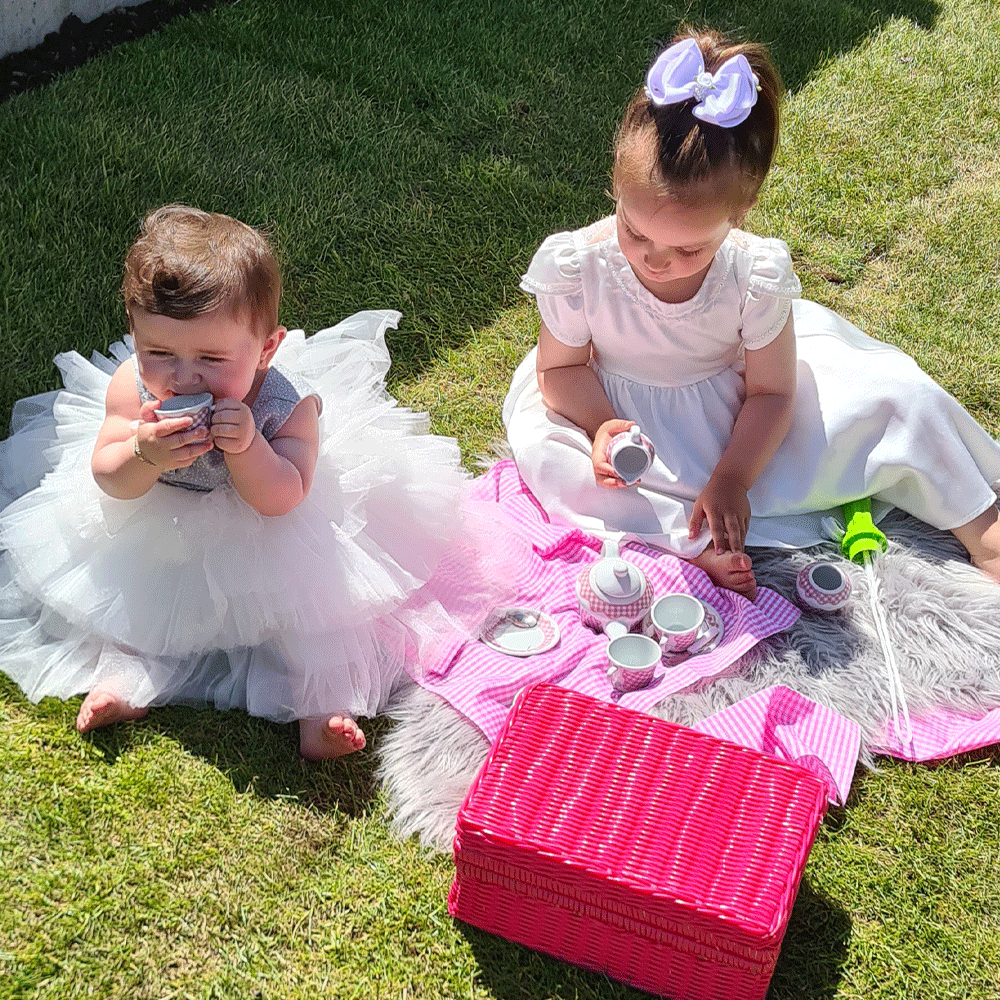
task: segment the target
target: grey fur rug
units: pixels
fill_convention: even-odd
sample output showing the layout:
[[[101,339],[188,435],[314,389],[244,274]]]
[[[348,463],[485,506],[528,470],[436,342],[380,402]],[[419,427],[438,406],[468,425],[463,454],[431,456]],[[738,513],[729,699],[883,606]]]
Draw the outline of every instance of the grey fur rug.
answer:
[[[913,715],[943,706],[978,714],[1000,705],[1000,589],[967,563],[964,551],[949,533],[937,531],[896,510],[881,523],[891,546],[877,564],[885,611],[909,708]],[[839,563],[852,580],[852,597],[847,609],[833,615],[806,611],[792,628],[758,645],[742,658],[735,671],[699,688],[668,697],[656,707],[656,715],[688,726],[760,689],[782,683],[856,721],[863,732],[863,760],[871,760],[866,749],[890,718],[885,666],[869,605],[868,584],[864,570],[842,559]],[[490,746],[479,731],[446,703],[416,685],[398,691],[388,711],[397,723],[381,741],[379,775],[387,793],[395,828],[402,837],[417,834],[424,845],[448,852],[458,809]],[[840,559],[833,546],[799,551],[752,550],[757,581],[796,601],[794,581],[799,568],[814,559]]]

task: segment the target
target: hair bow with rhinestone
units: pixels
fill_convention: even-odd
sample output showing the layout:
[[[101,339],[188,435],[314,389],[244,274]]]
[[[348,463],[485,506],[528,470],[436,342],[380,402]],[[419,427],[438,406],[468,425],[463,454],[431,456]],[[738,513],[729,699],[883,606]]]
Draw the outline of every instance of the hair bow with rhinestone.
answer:
[[[691,112],[701,120],[727,128],[737,125],[745,120],[756,102],[759,82],[745,56],[741,54],[726,60],[714,74],[706,72],[702,50],[692,37],[673,44],[659,54],[646,75],[646,95],[652,103],[659,106],[681,103],[693,98],[697,101]]]

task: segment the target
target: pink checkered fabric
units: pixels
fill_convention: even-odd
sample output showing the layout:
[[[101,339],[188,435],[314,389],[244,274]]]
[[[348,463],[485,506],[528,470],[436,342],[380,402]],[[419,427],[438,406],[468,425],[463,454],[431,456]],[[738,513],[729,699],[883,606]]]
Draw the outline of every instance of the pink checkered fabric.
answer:
[[[584,613],[583,617],[591,627],[601,628],[601,615],[611,619],[619,619],[630,621],[640,618],[647,611],[651,604],[651,593],[647,590],[641,597],[628,604],[614,604],[603,600],[592,593],[585,598],[591,614]]]
[[[840,714],[784,686],[773,686],[750,696],[694,725],[694,729],[805,767],[825,784],[830,802],[845,804],[859,757],[861,738],[860,726]]]
[[[499,734],[515,696],[525,685],[543,680],[645,712],[669,695],[724,672],[761,639],[791,626],[801,614],[794,605],[768,588],[760,588],[754,603],[730,591],[717,589],[704,572],[683,560],[641,544],[629,543],[621,554],[645,573],[654,594],[678,591],[692,594],[713,607],[724,621],[725,638],[713,651],[694,657],[679,666],[659,669],[652,685],[634,692],[615,693],[607,676],[606,639],[582,622],[575,587],[580,570],[600,558],[601,541],[573,526],[552,523],[519,476],[512,460],[497,464],[474,484],[478,500],[498,502],[533,548],[517,582],[517,604],[542,609],[552,616],[561,629],[561,642],[548,652],[524,658],[508,657],[479,642],[466,642],[456,636],[453,643],[444,643],[421,666],[418,683],[442,697],[477,726],[492,741]]]
[[[569,525],[552,523],[509,461],[499,463],[473,484],[478,499],[499,504],[525,538],[531,540],[533,552],[518,581],[519,604],[545,609],[560,626],[562,641],[549,652],[519,660],[494,651],[482,643],[444,637],[416,680],[469,718],[492,742],[499,735],[516,694],[527,684],[547,681],[647,712],[663,698],[720,675],[759,640],[791,626],[799,616],[799,610],[775,592],[760,587],[754,604],[729,591],[715,589],[704,573],[687,563],[642,545],[627,545],[622,554],[646,572],[655,593],[689,592],[713,607],[724,620],[725,639],[717,648],[659,673],[651,687],[620,695],[612,691],[606,675],[606,640],[581,622],[575,586],[578,572],[600,558],[600,541]],[[774,723],[775,715],[787,716],[788,694],[774,695],[769,688],[703,721],[698,728],[754,748],[789,756],[802,763],[815,758],[815,773],[826,772],[832,800],[839,801],[846,793],[856,757],[854,725],[826,709],[796,709],[801,726]],[[915,761],[938,759],[1000,742],[1000,708],[975,717],[944,709],[913,718],[913,740],[904,746],[891,724],[869,750]]]
[[[981,714],[962,713],[951,709],[944,708],[918,716],[911,716],[912,738],[907,742],[899,734],[906,731],[902,718],[895,725],[889,724],[869,748],[873,752],[913,761],[928,761],[942,759],[980,748],[1000,744],[1000,707]]]

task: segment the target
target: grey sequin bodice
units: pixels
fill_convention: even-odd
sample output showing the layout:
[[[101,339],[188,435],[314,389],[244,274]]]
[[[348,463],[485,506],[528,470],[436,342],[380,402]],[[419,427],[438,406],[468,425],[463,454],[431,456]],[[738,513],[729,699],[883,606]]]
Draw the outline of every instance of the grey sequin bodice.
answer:
[[[268,369],[253,403],[250,407],[256,427],[267,441],[275,437],[299,402],[312,394],[322,406],[322,401],[308,381],[297,374],[275,364]],[[160,482],[198,492],[209,492],[217,487],[229,484],[231,480],[223,452],[215,447],[186,468],[164,472],[159,477]],[[143,403],[155,398],[142,383],[136,367],[136,384]]]

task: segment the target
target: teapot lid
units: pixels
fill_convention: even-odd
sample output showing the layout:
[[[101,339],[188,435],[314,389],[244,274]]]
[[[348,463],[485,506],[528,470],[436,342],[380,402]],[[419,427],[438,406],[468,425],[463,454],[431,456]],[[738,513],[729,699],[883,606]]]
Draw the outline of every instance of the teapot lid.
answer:
[[[622,558],[605,558],[594,564],[590,574],[591,585],[601,598],[611,603],[627,603],[641,596],[645,588],[645,577],[638,568]]]

